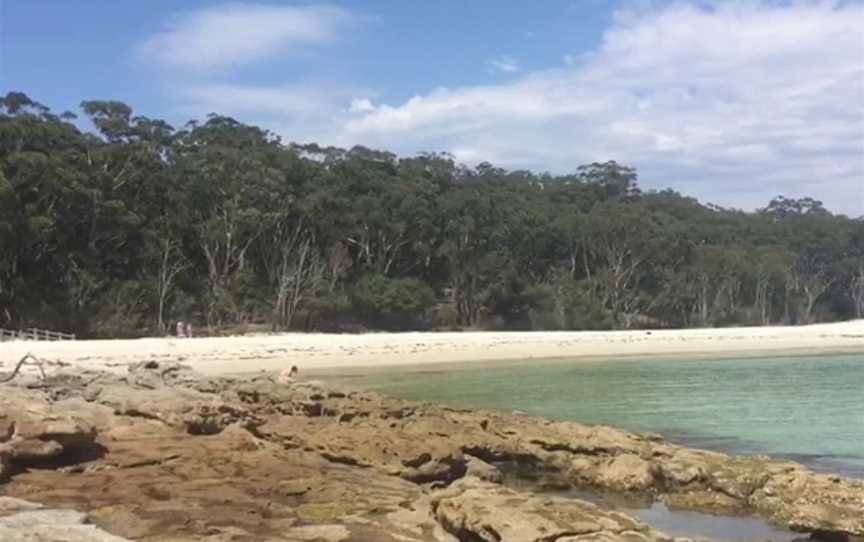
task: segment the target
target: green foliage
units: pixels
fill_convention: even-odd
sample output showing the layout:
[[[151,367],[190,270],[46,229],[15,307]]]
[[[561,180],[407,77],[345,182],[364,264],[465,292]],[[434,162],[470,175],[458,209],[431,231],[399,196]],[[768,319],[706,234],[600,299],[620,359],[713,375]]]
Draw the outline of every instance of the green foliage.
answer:
[[[614,328],[614,320],[611,313],[591,291],[586,281],[577,281],[569,279],[563,279],[555,284],[533,285],[527,294],[531,300],[531,328],[538,330],[607,330]]]
[[[97,132],[81,132],[70,120],[18,91],[0,97],[0,326],[49,327],[89,336],[134,336],[166,333],[177,320],[192,321],[199,330],[249,329],[599,329],[645,327],[794,324],[864,316],[864,221],[831,214],[817,199],[777,197],[759,212],[747,213],[706,205],[670,190],[641,192],[634,169],[612,161],[584,165],[568,176],[510,171],[485,162],[473,168],[458,164],[449,154],[424,153],[408,158],[359,146],[352,149],[286,144],[270,132],[216,114],[178,130],[161,120],[138,116],[122,101],[83,101],[82,110]]]
[[[418,326],[426,319],[428,311],[435,303],[435,292],[422,281],[412,278],[400,278],[392,279],[380,274],[369,274],[360,278],[352,289],[351,300],[354,307],[371,321],[387,328],[404,329]]]

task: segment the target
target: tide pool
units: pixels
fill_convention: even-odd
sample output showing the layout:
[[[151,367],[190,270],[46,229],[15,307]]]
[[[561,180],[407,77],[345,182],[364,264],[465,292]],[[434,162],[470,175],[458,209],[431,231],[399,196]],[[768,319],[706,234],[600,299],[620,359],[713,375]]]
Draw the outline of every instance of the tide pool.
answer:
[[[864,479],[864,354],[808,357],[726,359],[720,360],[646,360],[579,363],[528,361],[522,364],[443,371],[393,371],[352,380],[352,384],[411,400],[430,400],[459,406],[517,410],[554,419],[573,420],[590,424],[607,424],[633,431],[659,432],[676,443],[738,454],[763,454],[794,459],[814,469]]]

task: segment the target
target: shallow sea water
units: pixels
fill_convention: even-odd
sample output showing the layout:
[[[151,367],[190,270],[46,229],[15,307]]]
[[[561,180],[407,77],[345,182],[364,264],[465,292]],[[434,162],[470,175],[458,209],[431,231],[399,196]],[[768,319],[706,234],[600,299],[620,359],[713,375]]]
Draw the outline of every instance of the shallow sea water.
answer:
[[[672,442],[737,454],[763,454],[794,459],[813,469],[864,479],[864,354],[709,360],[645,360],[577,363],[532,361],[514,365],[439,371],[395,371],[352,379],[351,384],[406,399],[439,401],[453,405],[521,411],[554,419],[573,420],[590,424],[607,424],[633,431],[659,432]],[[757,519],[723,518],[685,512],[672,512],[657,504],[639,510],[639,514],[654,526],[672,533],[718,540],[792,539],[792,534],[772,529]]]
[[[508,367],[419,372],[392,372],[355,379],[351,383],[408,399],[437,401],[463,406],[516,410],[550,418],[572,420],[590,424],[607,424],[633,431],[655,431],[678,443],[739,454],[765,454],[791,458],[812,468],[864,479],[864,354],[815,357],[759,358],[713,360],[649,360],[602,362],[532,362]]]

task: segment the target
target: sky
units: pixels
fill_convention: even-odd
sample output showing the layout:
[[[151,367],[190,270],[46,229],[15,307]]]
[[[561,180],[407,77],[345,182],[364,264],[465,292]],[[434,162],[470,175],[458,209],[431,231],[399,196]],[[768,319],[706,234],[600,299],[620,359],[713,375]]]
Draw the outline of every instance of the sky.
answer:
[[[215,112],[270,129],[286,140],[347,147],[357,144],[407,155],[431,151],[449,152],[469,166],[486,160],[500,167],[567,173],[588,162],[612,160],[637,168],[642,188],[672,188],[710,203],[748,210],[763,207],[775,196],[818,198],[832,211],[864,216],[864,0],[547,0],[333,1],[329,2],[233,1],[0,0],[0,91],[21,90],[56,111],[73,110],[85,99],[118,99],[131,105],[139,115],[165,119],[177,127]]]

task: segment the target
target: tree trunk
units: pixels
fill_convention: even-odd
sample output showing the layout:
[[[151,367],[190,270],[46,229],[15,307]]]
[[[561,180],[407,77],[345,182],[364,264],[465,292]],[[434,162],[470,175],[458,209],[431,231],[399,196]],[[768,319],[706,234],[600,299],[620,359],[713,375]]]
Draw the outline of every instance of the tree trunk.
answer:
[[[166,329],[165,320],[165,309],[166,303],[174,284],[175,279],[180,272],[187,267],[185,259],[171,239],[163,239],[160,262],[160,266],[158,274],[157,295],[158,299],[157,310],[157,328],[160,333],[164,333]]]
[[[864,264],[862,264],[852,278],[850,288],[850,293],[853,303],[856,318],[859,319],[864,318]]]

